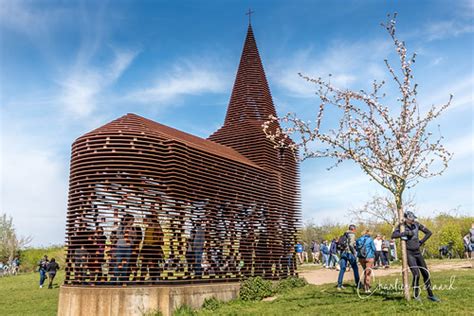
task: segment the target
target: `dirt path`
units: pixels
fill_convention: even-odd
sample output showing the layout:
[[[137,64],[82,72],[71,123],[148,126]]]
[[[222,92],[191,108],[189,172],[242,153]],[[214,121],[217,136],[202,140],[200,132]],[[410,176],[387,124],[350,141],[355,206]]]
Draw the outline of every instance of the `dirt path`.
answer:
[[[304,270],[299,272],[300,276],[305,278],[310,284],[321,285],[321,284],[336,283],[338,277],[339,271],[328,269],[323,268],[315,270]],[[473,263],[466,260],[467,261],[458,261],[456,262],[444,261],[437,263],[429,262],[428,265],[429,271],[436,272],[434,271],[453,270],[457,270],[462,269],[473,268]],[[401,273],[401,266],[397,266],[387,269],[378,269],[373,271],[373,275],[376,277],[379,277]],[[350,271],[345,273],[344,277],[344,281],[353,280],[354,278],[353,273],[354,272]],[[359,272],[361,271],[361,267],[359,265]],[[309,264],[304,266],[310,266]]]

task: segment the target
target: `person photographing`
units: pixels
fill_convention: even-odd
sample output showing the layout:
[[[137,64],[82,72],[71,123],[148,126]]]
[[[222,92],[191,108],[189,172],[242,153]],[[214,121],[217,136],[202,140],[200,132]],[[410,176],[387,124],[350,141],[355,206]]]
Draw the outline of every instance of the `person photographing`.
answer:
[[[392,234],[392,238],[400,238],[406,242],[408,265],[412,273],[413,277],[414,298],[419,301],[421,301],[420,294],[420,288],[419,284],[420,274],[423,276],[424,284],[428,294],[428,299],[434,302],[441,302],[433,293],[431,286],[430,276],[427,267],[426,263],[420,251],[420,247],[431,237],[432,233],[429,229],[416,221],[417,218],[413,212],[408,211],[404,213],[405,232],[400,232],[400,223]],[[424,237],[420,240],[419,233],[420,231],[424,233]]]

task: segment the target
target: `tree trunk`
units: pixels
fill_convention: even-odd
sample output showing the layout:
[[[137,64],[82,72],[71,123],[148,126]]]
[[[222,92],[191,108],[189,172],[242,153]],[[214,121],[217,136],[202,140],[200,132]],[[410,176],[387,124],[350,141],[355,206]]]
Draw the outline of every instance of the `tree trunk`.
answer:
[[[408,301],[411,299],[410,293],[409,278],[409,269],[408,265],[407,254],[406,241],[401,238],[402,268],[402,280],[405,299]],[[400,222],[404,219],[404,214],[402,202],[402,194],[395,195],[395,197],[398,215]],[[400,232],[405,232],[405,226],[402,222],[400,226]]]

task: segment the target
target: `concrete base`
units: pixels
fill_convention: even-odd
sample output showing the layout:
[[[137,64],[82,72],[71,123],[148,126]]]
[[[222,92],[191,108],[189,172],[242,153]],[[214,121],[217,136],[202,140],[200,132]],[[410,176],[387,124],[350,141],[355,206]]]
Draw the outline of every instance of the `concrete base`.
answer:
[[[228,301],[237,297],[239,292],[240,287],[239,283],[216,283],[212,284],[184,285],[137,287],[92,287],[62,286],[60,290],[58,312],[58,316],[92,316],[96,315],[105,316],[125,315],[129,316],[134,315],[140,316],[144,314],[159,311],[165,316],[172,315],[173,311],[183,305],[187,305],[193,308],[200,308],[206,298],[214,297],[222,301]]]

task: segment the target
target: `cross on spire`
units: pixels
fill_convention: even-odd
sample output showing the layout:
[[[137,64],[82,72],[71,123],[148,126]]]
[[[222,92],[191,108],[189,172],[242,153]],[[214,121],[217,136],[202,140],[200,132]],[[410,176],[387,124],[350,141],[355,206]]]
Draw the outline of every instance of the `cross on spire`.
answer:
[[[251,23],[251,14],[252,14],[256,11],[253,11],[249,8],[246,14],[247,16],[248,14],[249,20],[249,26]]]

